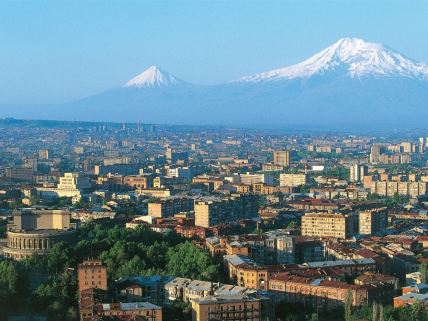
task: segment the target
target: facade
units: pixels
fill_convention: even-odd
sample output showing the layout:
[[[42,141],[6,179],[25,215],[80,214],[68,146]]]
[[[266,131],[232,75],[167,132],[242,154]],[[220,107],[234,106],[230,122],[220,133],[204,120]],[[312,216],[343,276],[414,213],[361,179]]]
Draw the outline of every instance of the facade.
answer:
[[[296,187],[304,185],[309,184],[309,175],[307,174],[295,174],[283,173],[285,174],[280,174],[280,186],[283,187]]]
[[[165,301],[168,302],[172,302],[178,300],[184,301],[184,290],[187,285],[193,280],[186,278],[181,278],[177,277],[165,284]]]
[[[195,200],[194,208],[195,214],[195,226],[212,227],[220,224],[224,224],[239,220],[240,219],[252,217],[257,215],[258,207],[258,196],[250,194],[242,194],[229,198],[220,198],[201,200]]]
[[[273,154],[273,163],[274,165],[278,165],[284,167],[289,167],[290,165],[290,151],[288,150],[284,150],[286,151],[274,151]]]
[[[365,211],[361,211],[359,214],[359,234],[364,235],[374,235],[379,234],[385,231],[387,227],[387,212],[386,208],[381,208],[373,210]]]
[[[34,255],[46,255],[56,243],[63,242],[72,243],[75,239],[75,230],[42,230],[20,231],[13,231],[9,230],[7,233],[7,243],[6,247],[3,247],[3,253],[5,257],[11,258],[17,260],[28,258]]]
[[[89,289],[94,289],[94,288],[103,290],[107,290],[107,266],[99,260],[87,260],[79,264],[77,269],[78,281],[78,285],[79,291],[83,291]]]
[[[389,303],[392,301],[392,294],[391,285],[387,284],[377,285],[352,285],[342,282],[325,279],[310,278],[291,275],[287,273],[281,273],[271,279],[269,283],[269,290],[274,291],[279,293],[283,293],[284,300],[288,303],[300,303],[307,306],[311,306],[319,308],[329,308],[339,306],[343,306],[346,297],[348,293],[352,293],[352,305],[357,306],[366,303],[370,303],[374,301]]]
[[[63,177],[60,178],[60,182],[56,188],[42,187],[38,187],[37,190],[39,197],[47,199],[51,199],[63,197],[72,198],[77,201],[81,199],[83,191],[88,190],[91,186],[89,179],[81,176],[77,173],[65,173]]]
[[[70,219],[71,213],[59,210],[40,210],[27,209],[13,212],[13,223],[8,225],[7,238],[7,245],[3,249],[4,256],[19,260],[30,257],[35,254],[40,255],[47,254],[54,245],[59,242],[65,242],[72,243],[75,239],[75,232],[70,223]]]
[[[94,314],[98,316],[114,318],[117,316],[126,317],[140,317],[140,320],[149,321],[162,321],[162,307],[146,302],[133,302],[131,303],[103,303],[95,304],[94,309]],[[99,318],[95,318],[95,320],[99,320]]]
[[[251,297],[246,295],[226,295],[220,296],[211,296],[194,300],[192,303],[192,321],[220,321],[224,320],[237,321],[257,321],[261,320],[261,303],[260,299]]]
[[[369,159],[370,159],[370,163],[377,163],[380,161],[380,157],[384,150],[384,147],[379,145],[374,145],[371,147],[371,151]]]
[[[170,281],[171,277],[164,277],[156,275],[146,277],[142,276],[131,276],[123,277],[115,281],[115,286],[116,295],[121,302],[149,302],[158,305],[162,305],[165,299],[164,285]]]
[[[45,160],[49,160],[53,158],[54,152],[52,149],[42,149],[44,150],[39,150],[38,154],[39,158],[40,159]]]
[[[427,191],[427,182],[403,182],[391,181],[372,181],[370,188],[372,194],[376,194],[382,196],[392,197],[397,194],[403,196],[416,197],[426,195]]]
[[[269,174],[265,174],[253,173],[254,174],[248,173],[244,173],[246,174],[240,174],[239,176],[241,185],[242,184],[248,185],[250,186],[254,184],[260,183],[264,183],[269,185],[273,185],[273,176]]]
[[[368,166],[365,165],[355,164],[350,167],[350,181],[355,182],[361,182],[366,175],[367,177],[368,171]]]
[[[341,214],[319,213],[313,212],[315,213],[307,213],[302,217],[302,221],[301,232],[303,236],[324,237],[332,237],[344,239],[351,237],[354,233],[354,217],[351,215]]]
[[[193,199],[184,197],[168,197],[170,198],[161,199],[148,203],[148,215],[155,217],[161,218],[173,216],[181,212],[185,212],[192,211],[194,206],[194,202]]]
[[[145,174],[147,175],[137,175],[139,176],[134,175],[130,176],[126,176],[124,179],[124,184],[132,187],[136,189],[145,189],[152,188],[153,186],[153,175],[149,174]]]

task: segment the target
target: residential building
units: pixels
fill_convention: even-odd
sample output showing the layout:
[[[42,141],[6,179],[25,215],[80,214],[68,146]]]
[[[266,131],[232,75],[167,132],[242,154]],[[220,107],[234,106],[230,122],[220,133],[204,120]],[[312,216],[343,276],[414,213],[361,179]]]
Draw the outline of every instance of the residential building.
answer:
[[[196,199],[194,204],[195,220],[195,226],[210,227],[222,224],[226,224],[237,220],[254,216],[257,216],[258,210],[258,196],[250,194],[241,194],[228,198],[214,198]]]
[[[77,269],[78,283],[78,287],[79,291],[84,291],[84,290],[96,288],[96,289],[107,290],[107,266],[99,260],[86,260],[79,264],[78,265]]]
[[[173,216],[181,212],[185,212],[192,211],[194,207],[194,200],[190,198],[186,197],[170,197],[162,199],[158,199],[148,203],[148,215],[155,217],[161,218]]]
[[[350,237],[354,235],[355,231],[355,218],[353,215],[345,214],[337,214],[314,212],[312,213],[306,213],[302,218],[302,223],[301,230],[302,236],[327,237],[332,237],[345,239]]]
[[[274,151],[273,154],[273,163],[274,165],[278,165],[284,167],[289,167],[290,165],[290,151],[288,150],[284,150],[286,151]]]
[[[300,174],[282,173],[284,174],[280,174],[280,186],[283,187],[296,187],[304,185],[309,184],[309,176],[308,174],[298,173]]]
[[[383,233],[387,227],[387,212],[386,208],[378,208],[378,209],[363,211],[359,212],[359,235],[375,235]]]
[[[237,294],[239,295],[215,295],[202,298],[192,301],[192,321],[220,321],[224,320],[237,321],[261,321],[263,316],[262,312],[261,301],[259,298],[251,296]]]

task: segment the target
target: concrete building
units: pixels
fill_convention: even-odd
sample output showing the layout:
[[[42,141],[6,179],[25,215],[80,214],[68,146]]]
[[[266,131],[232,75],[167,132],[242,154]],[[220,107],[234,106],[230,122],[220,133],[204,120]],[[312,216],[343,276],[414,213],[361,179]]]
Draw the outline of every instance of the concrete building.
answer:
[[[221,224],[225,224],[245,218],[253,217],[258,215],[258,195],[248,194],[241,194],[227,198],[208,198],[199,200],[195,200],[194,208],[195,214],[195,226],[210,227]]]
[[[373,181],[370,186],[370,190],[372,194],[376,194],[382,196],[392,197],[396,194],[404,196],[415,197],[426,195],[427,191],[427,182],[405,182],[393,181],[387,180],[389,181]]]
[[[107,266],[99,260],[86,260],[79,264],[77,268],[78,284],[79,291],[83,291],[89,289],[94,289],[94,288],[103,290],[107,290]]]
[[[158,321],[162,321],[162,309],[161,307],[148,302],[134,302],[130,303],[100,303],[94,305],[94,314],[101,317],[106,317],[105,319],[109,318],[113,320],[118,316],[120,316],[122,320],[137,320]],[[124,318],[128,317],[128,319]],[[138,319],[136,318],[141,317]]]
[[[315,212],[313,213],[307,213],[302,217],[302,221],[301,232],[303,236],[326,237],[332,237],[345,239],[350,237],[354,235],[355,229],[354,231],[355,225],[354,224],[355,218],[351,215],[344,214],[340,214],[320,213]]]
[[[158,305],[162,305],[165,300],[165,284],[171,281],[171,277],[161,276],[157,275],[151,276],[131,276],[121,277],[120,279],[116,280],[114,285],[116,296],[121,302],[149,302]]]
[[[151,216],[161,218],[173,216],[181,212],[186,212],[193,211],[194,205],[194,200],[190,198],[184,197],[167,197],[169,198],[155,200],[155,201],[148,203],[148,215]]]
[[[298,173],[300,174],[282,173],[284,174],[280,174],[280,186],[283,187],[296,187],[304,185],[309,184],[309,176],[308,174]]]
[[[273,154],[273,163],[274,165],[278,165],[284,167],[289,167],[290,165],[290,151],[288,150],[284,150],[286,151],[274,151]]]
[[[126,176],[124,179],[124,184],[139,190],[142,189],[148,189],[153,187],[153,183],[154,175],[150,174],[145,174],[141,175],[134,175]]]
[[[350,181],[355,182],[361,182],[366,175],[367,177],[368,171],[368,166],[365,165],[355,164],[350,167]]]
[[[212,295],[214,296],[205,297],[192,301],[192,321],[219,321],[223,320],[240,321],[262,321],[261,300],[255,297],[244,295]]]
[[[250,186],[254,184],[260,183],[264,183],[268,185],[273,185],[274,181],[273,179],[273,175],[270,174],[252,173],[247,172],[247,173],[239,175],[241,185],[242,184],[248,185]]]
[[[39,150],[38,154],[38,158],[44,160],[50,160],[54,157],[54,153],[52,149],[42,149],[44,150]]]
[[[383,233],[387,227],[387,212],[386,208],[381,208],[372,210],[364,211],[359,212],[359,234],[364,235],[375,235]]]
[[[30,257],[35,254],[40,255],[46,255],[54,245],[59,242],[65,242],[72,243],[75,239],[75,232],[70,223],[70,212],[55,210],[35,210],[28,209],[13,212],[13,223],[8,225],[7,238],[7,245],[3,249],[3,254],[7,257],[19,260]]]
[[[60,182],[56,188],[44,187],[38,187],[37,190],[39,197],[47,199],[53,199],[63,197],[72,198],[74,202],[80,200],[85,190],[88,190],[91,186],[90,181],[88,177],[83,177],[77,173],[65,173],[63,177],[60,177]]]
[[[317,308],[331,308],[344,305],[345,299],[349,291],[352,295],[352,306],[358,306],[364,303],[380,302],[389,303],[392,301],[392,287],[390,284],[374,285],[370,284],[366,285],[353,285],[342,282],[329,280],[325,278],[313,278],[290,275],[287,273],[281,273],[271,279],[269,283],[269,290],[279,293],[284,293],[283,297],[287,303],[300,303],[306,306],[311,306]]]
[[[380,157],[384,150],[384,147],[379,145],[376,145],[376,144],[372,146],[371,149],[370,158],[369,156],[370,163],[377,163],[380,161]]]

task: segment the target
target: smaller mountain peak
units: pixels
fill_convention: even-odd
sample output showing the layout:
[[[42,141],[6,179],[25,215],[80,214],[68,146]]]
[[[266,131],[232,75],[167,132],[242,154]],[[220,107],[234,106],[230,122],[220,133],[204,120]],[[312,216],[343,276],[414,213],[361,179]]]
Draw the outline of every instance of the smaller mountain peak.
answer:
[[[164,87],[170,86],[182,83],[182,81],[171,74],[163,70],[156,65],[152,65],[140,74],[136,76],[127,82],[124,86],[125,87],[147,88]]]

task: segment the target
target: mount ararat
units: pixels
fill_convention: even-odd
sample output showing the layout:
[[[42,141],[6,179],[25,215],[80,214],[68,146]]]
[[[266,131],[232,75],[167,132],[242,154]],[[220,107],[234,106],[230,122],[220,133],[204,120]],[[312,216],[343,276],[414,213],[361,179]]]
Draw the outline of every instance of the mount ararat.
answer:
[[[319,125],[337,125],[363,127],[379,124],[403,127],[410,124],[424,125],[428,112],[428,65],[416,62],[381,44],[367,42],[357,38],[344,38],[304,61],[294,65],[249,76],[218,85],[205,86],[191,84],[155,66],[149,68],[120,87],[89,97],[63,104],[39,106],[0,106],[0,115],[6,117],[103,121],[123,121],[151,123],[202,125],[279,126],[292,124]]]

